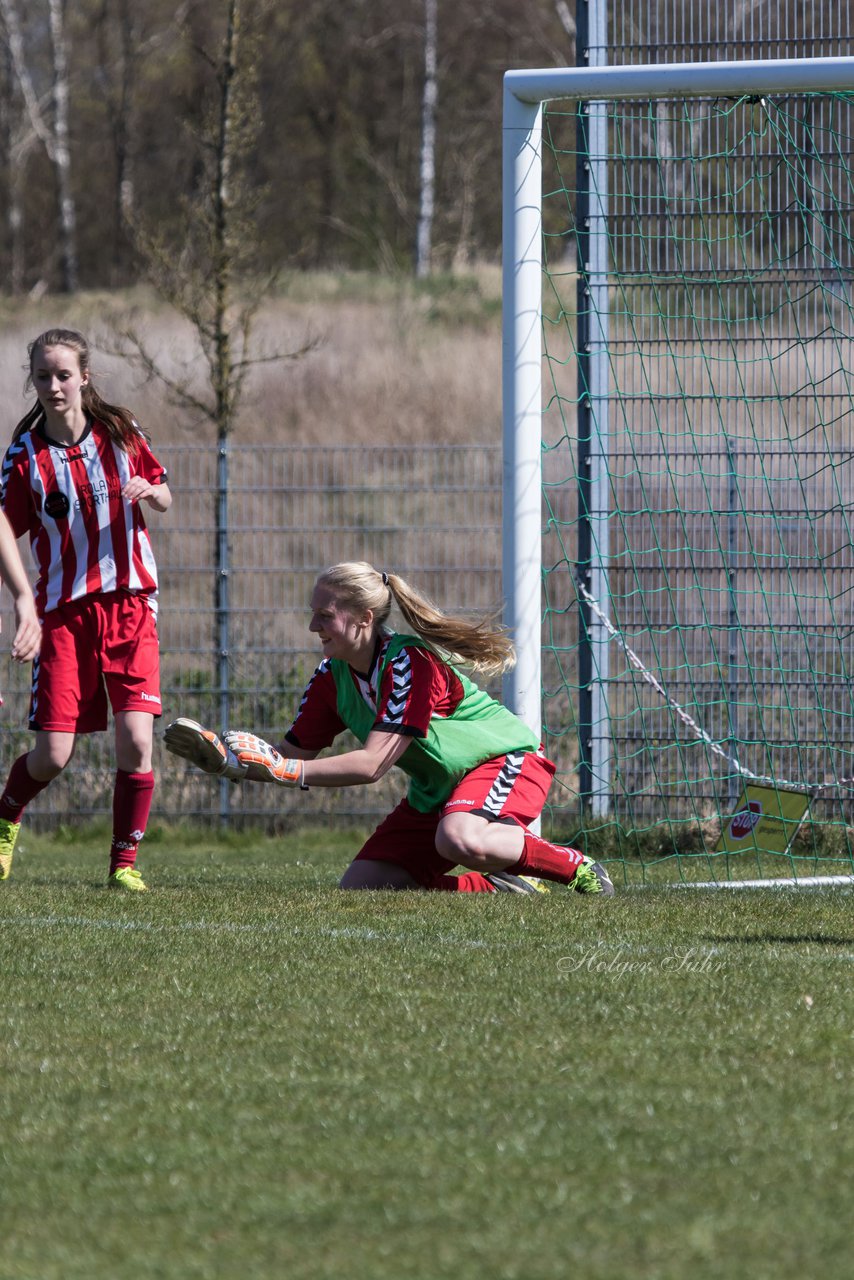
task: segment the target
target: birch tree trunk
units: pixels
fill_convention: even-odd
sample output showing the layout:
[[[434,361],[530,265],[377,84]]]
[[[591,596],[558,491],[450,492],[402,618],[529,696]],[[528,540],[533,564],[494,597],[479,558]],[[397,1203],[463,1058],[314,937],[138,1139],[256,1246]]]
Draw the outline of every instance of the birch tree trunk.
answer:
[[[424,0],[424,39],[425,69],[422,103],[422,122],[420,184],[420,202],[416,246],[416,277],[423,278],[430,274],[432,250],[432,237],[435,203],[436,110],[438,95],[437,68],[437,0]]]
[[[143,55],[139,19],[139,6],[131,0],[117,0],[114,17],[105,1],[98,25],[100,76],[107,108],[115,165],[115,182],[112,195],[112,275],[114,284],[122,282],[130,251],[130,229],[135,213],[135,191],[133,157],[133,111],[138,79],[138,68]]]
[[[55,159],[53,135],[44,118],[32,81],[27,64],[18,14],[15,0],[0,0],[0,14],[5,32],[5,40],[32,129],[42,142],[52,164]]]
[[[240,7],[239,0],[230,0],[222,61],[219,71],[220,92],[214,192],[214,223],[213,250],[214,254],[213,363],[213,383],[216,399],[216,417],[220,444],[227,438],[233,424],[233,375],[230,328],[228,314],[233,265],[233,249],[231,172],[233,155],[233,89],[237,66]]]
[[[52,92],[53,120],[51,125],[45,119],[28,68],[15,0],[0,0],[0,7],[9,55],[20,90],[32,132],[43,144],[56,173],[60,252],[61,286],[65,292],[75,292],[77,288],[76,213],[71,184],[71,158],[69,136],[70,95],[69,90],[68,49],[63,17],[63,0],[48,0],[50,42],[53,77]],[[10,186],[21,190],[21,174],[13,174]]]
[[[11,55],[8,45],[4,45],[0,54],[0,161],[7,175],[7,203],[5,223],[5,252],[9,290],[14,294],[20,291],[19,273],[16,269],[16,252],[20,239],[20,222],[16,194],[15,171],[12,154],[13,150],[14,79]]]
[[[130,123],[132,91],[136,86],[137,57],[135,52],[138,42],[134,21],[134,5],[125,0],[120,3],[121,44],[121,61],[120,65],[121,85],[118,114],[115,126],[115,144],[117,168],[117,186],[116,230],[117,236],[122,226],[133,217],[135,195],[130,143]]]
[[[63,16],[63,0],[48,0],[53,71],[54,141],[54,162],[56,173],[59,210],[61,287],[64,292],[75,293],[78,286],[78,269],[76,243],[76,212],[71,183],[71,155],[69,139],[69,115],[70,111],[68,49]]]
[[[49,133],[40,113],[33,89],[25,70],[23,59],[23,45],[17,12],[9,0],[0,0],[0,18],[4,37],[3,50],[2,118],[3,124],[3,154],[7,176],[7,196],[6,219],[8,266],[8,289],[13,296],[20,294],[24,289],[25,270],[23,240],[23,199],[25,187],[26,161],[32,149],[40,140],[47,145]]]
[[[574,47],[574,43],[577,33],[577,29],[574,17],[566,0],[555,0],[555,10],[558,18],[565,32],[570,39]]]

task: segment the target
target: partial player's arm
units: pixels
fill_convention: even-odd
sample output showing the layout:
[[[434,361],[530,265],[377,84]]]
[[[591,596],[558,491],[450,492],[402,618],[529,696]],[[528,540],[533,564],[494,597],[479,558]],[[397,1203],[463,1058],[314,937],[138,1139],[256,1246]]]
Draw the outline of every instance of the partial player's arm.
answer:
[[[172,500],[171,491],[166,483],[152,483],[142,475],[135,475],[123,486],[122,495],[127,502],[134,503],[140,501],[144,501],[153,509],[159,512],[165,512],[171,506]]]
[[[330,787],[373,783],[383,777],[407,749],[412,738],[373,730],[362,748],[319,760],[310,755],[303,758],[283,756],[269,743],[248,731],[230,730],[221,739],[212,731],[187,718],[179,718],[167,727],[163,740],[169,752],[189,760],[205,772],[237,781],[250,780],[306,788],[312,785]]]
[[[304,766],[304,777],[306,785],[328,787],[368,784],[379,781],[397,762],[412,742],[412,737],[377,730],[373,730],[368,736],[363,746],[352,751],[316,760]]]
[[[260,778],[265,770],[273,774],[272,780],[287,784],[297,780],[301,786],[335,787],[370,784],[379,781],[399,761],[415,737],[420,737],[427,733],[437,694],[444,686],[434,670],[437,665],[440,676],[448,669],[422,650],[414,648],[398,659],[400,670],[389,668],[384,673],[378,704],[376,727],[369,733],[362,747],[338,755],[316,758],[317,752],[299,751],[294,742],[305,735],[308,741],[328,745],[344,727],[337,710],[334,680],[327,662],[322,663],[316,672],[303,699],[297,719],[281,745],[281,764],[271,761],[264,753],[275,750],[262,742],[262,756],[246,754],[246,735],[226,734],[225,741],[235,752],[240,760],[251,764],[253,771],[249,776]],[[393,694],[396,709],[388,708]]]
[[[375,730],[370,733],[363,747],[324,759],[285,757],[265,741],[246,731],[229,731],[224,736],[224,744],[235,756],[240,765],[246,768],[246,778],[257,781],[269,781],[282,785],[334,787],[374,783],[383,777],[402,755],[412,741],[410,737]]]
[[[39,652],[41,640],[41,627],[36,611],[33,593],[17,544],[14,532],[5,514],[0,509],[0,576],[13,597],[16,619],[16,631],[11,650],[12,657],[21,662],[32,661]]]
[[[161,513],[167,511],[172,503],[172,495],[167,482],[167,472],[160,462],[155,458],[141,429],[135,424],[139,433],[134,460],[134,473],[122,489],[122,495],[130,503],[144,501],[152,509]]]

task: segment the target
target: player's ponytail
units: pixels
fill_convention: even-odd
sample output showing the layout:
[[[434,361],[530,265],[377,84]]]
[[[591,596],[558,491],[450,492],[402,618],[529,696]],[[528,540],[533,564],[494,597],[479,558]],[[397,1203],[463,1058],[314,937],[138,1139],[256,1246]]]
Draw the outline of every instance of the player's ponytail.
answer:
[[[445,614],[397,573],[379,571],[366,562],[346,562],[327,569],[318,579],[356,609],[371,610],[377,623],[382,626],[390,615],[392,604],[396,604],[408,627],[450,659],[461,662],[486,675],[498,674],[511,668],[515,661],[514,647],[505,630],[491,617],[476,622],[457,616]]]

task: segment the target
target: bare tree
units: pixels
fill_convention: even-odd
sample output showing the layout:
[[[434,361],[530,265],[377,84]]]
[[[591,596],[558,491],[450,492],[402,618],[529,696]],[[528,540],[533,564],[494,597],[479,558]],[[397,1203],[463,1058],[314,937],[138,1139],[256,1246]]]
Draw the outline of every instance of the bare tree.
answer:
[[[8,45],[4,44],[0,50],[0,160],[6,175],[6,230],[5,250],[7,255],[9,284],[12,293],[17,294],[21,288],[20,255],[20,232],[21,218],[19,194],[19,185],[16,181],[16,166],[12,159],[15,133],[15,101],[16,97],[11,56]]]
[[[76,292],[78,285],[78,271],[76,245],[76,212],[71,183],[71,151],[69,141],[69,115],[70,107],[68,53],[62,0],[48,0],[53,71],[53,104],[54,162],[57,178],[60,230],[60,248],[62,283],[64,291],[71,293]]]
[[[46,120],[27,62],[16,0],[0,0],[0,11],[11,61],[20,88],[32,131],[43,144],[56,173],[60,253],[61,285],[65,292],[76,292],[78,281],[76,238],[76,212],[71,183],[71,152],[69,138],[70,96],[68,46],[65,30],[62,0],[48,0],[49,29],[52,75],[50,120]]]
[[[242,275],[250,264],[254,241],[252,218],[257,197],[240,178],[239,164],[256,143],[259,113],[254,95],[252,41],[243,39],[243,0],[227,0],[225,34],[216,56],[197,48],[214,75],[217,96],[207,132],[200,140],[208,158],[206,185],[186,207],[186,241],[183,255],[178,257],[139,224],[134,224],[135,239],[148,276],[155,288],[191,325],[208,372],[207,392],[198,393],[186,383],[166,372],[163,363],[134,325],[118,325],[118,351],[170,390],[173,401],[206,419],[215,427],[218,446],[214,562],[215,629],[215,687],[218,692],[220,723],[228,724],[230,708],[228,445],[250,369],[262,363],[299,358],[315,344],[310,340],[293,352],[254,352],[253,325],[259,309],[274,281],[248,286]],[[220,793],[220,811],[224,817],[230,808],[227,783]]]
[[[421,150],[420,169],[420,200],[416,247],[416,276],[421,279],[430,274],[435,194],[436,113],[438,94],[437,61],[438,28],[437,9],[437,0],[424,0],[424,81],[422,101]]]
[[[132,325],[117,325],[123,345],[121,352],[166,387],[177,403],[213,424],[218,441],[224,443],[232,432],[248,374],[255,365],[300,357],[314,344],[310,342],[292,352],[253,352],[254,322],[261,305],[274,283],[274,276],[253,286],[246,286],[246,274],[251,272],[254,247],[253,215],[259,197],[235,170],[256,144],[259,113],[252,83],[252,46],[243,36],[243,0],[227,0],[225,32],[218,55],[196,46],[215,78],[216,99],[209,126],[198,142],[207,159],[202,188],[184,204],[185,245],[179,254],[136,218],[132,219],[133,235],[146,275],[159,294],[190,322],[207,369],[209,394],[195,392],[183,381],[166,373],[164,363],[150,350],[143,334]]]
[[[115,180],[112,203],[112,268],[116,279],[120,278],[124,255],[127,250],[126,226],[133,219],[135,208],[135,189],[132,144],[132,118],[140,61],[144,54],[140,32],[139,8],[130,0],[116,0],[115,13],[110,0],[104,0],[97,25],[98,61],[96,80],[102,91],[107,107],[107,119],[115,162]]]
[[[574,42],[577,34],[576,23],[569,6],[566,0],[554,0],[556,14],[567,36]]]
[[[180,0],[169,13],[152,15],[135,0],[99,0],[99,9],[93,25],[96,54],[93,83],[99,92],[105,109],[105,120],[115,166],[110,205],[112,215],[111,240],[111,274],[114,285],[126,282],[132,238],[128,227],[137,219],[138,175],[140,168],[140,114],[144,96],[141,91],[146,62],[155,59],[163,61],[166,53],[178,41],[189,7],[189,0]],[[139,181],[145,182],[144,171]]]

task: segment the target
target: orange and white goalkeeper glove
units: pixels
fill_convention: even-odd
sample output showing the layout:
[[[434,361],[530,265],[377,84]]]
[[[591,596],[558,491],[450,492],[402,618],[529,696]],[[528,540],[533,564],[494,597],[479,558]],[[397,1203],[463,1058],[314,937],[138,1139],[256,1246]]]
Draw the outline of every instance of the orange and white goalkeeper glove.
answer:
[[[166,728],[164,736],[165,745],[171,753],[188,760],[206,773],[220,776],[239,783],[247,775],[247,771],[237,759],[235,754],[224,745],[214,731],[189,718],[179,717]]]
[[[254,734],[240,730],[227,732],[222,736],[226,747],[235,755],[240,766],[245,768],[245,777],[249,780],[272,782],[284,786],[299,786],[303,789],[308,789],[304,781],[303,761],[283,757],[273,746]]]

